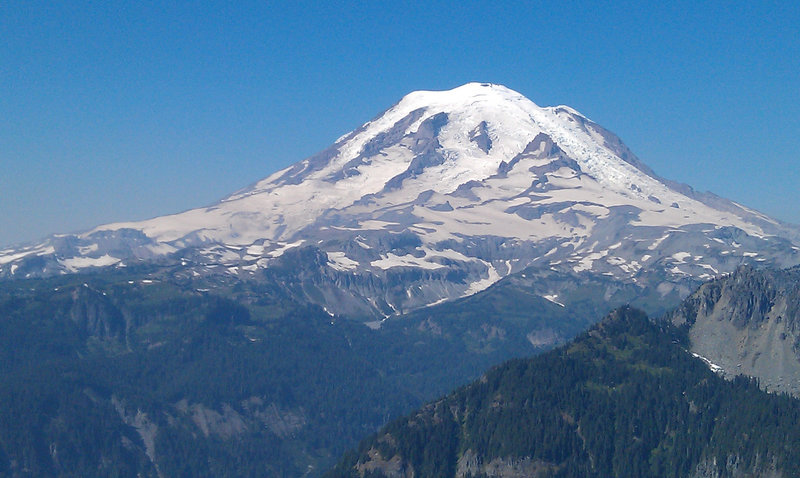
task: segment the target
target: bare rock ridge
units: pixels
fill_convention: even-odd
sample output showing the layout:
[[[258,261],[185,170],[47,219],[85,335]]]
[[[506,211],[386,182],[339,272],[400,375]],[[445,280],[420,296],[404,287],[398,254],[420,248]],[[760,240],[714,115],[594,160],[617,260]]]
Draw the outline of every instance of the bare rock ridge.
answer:
[[[729,378],[742,374],[758,378],[761,386],[769,391],[786,392],[800,397],[800,267],[786,270],[768,270],[743,267],[728,275],[704,284],[668,317],[674,324],[688,327],[692,351],[703,358],[718,372]]]
[[[532,268],[553,273],[598,274],[665,294],[687,295],[697,284],[748,263],[783,268],[800,263],[800,230],[742,206],[659,177],[630,151],[618,137],[567,106],[540,107],[518,93],[500,85],[469,83],[449,91],[415,91],[379,116],[341,138],[324,151],[265,178],[211,206],[138,222],[108,224],[80,234],[53,236],[37,244],[0,250],[0,278],[49,276],[102,267],[124,267],[141,261],[172,265],[185,275],[221,274],[256,279],[282,263],[293,263],[307,298],[324,306],[329,313],[378,318],[473,294],[514,273]],[[310,253],[317,258],[312,264],[296,262]],[[548,295],[558,302],[558,290]]]

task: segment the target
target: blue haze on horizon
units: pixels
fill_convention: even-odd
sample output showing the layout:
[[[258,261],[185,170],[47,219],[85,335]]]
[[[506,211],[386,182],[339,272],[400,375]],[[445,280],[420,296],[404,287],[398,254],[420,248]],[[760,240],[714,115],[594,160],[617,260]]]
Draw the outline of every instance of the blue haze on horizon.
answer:
[[[0,4],[0,245],[33,241],[52,233],[81,231],[103,223],[144,219],[206,205],[320,150],[389,107],[410,91],[449,89],[471,81],[501,83],[542,105],[567,104],[618,135],[640,158],[662,176],[723,196],[785,221],[800,224],[800,8],[795,2],[379,2],[162,2],[47,2],[35,0]]]

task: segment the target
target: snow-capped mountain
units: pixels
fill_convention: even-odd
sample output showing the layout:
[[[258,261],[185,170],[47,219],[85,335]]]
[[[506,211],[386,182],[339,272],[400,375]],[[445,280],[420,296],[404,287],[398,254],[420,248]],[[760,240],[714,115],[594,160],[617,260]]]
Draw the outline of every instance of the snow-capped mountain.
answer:
[[[294,267],[304,294],[333,313],[391,314],[478,292],[510,274],[532,267],[573,274],[592,273],[658,288],[663,295],[677,290],[685,296],[693,283],[730,271],[746,261],[782,267],[800,263],[800,230],[734,203],[661,178],[636,158],[616,136],[567,106],[542,107],[501,85],[470,83],[449,91],[415,91],[375,119],[337,140],[331,147],[223,199],[212,206],[138,222],[107,224],[78,235],[56,235],[37,245],[0,251],[0,277],[22,277],[73,272],[92,267],[123,266],[142,259],[182,265],[191,274],[219,272],[256,277],[277,267]],[[544,294],[557,303],[557,289]]]

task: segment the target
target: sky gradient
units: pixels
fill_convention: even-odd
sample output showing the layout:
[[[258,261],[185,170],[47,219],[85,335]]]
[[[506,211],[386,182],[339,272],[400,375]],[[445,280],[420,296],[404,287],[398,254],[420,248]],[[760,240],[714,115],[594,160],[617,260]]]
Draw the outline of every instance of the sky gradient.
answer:
[[[51,233],[80,231],[107,222],[144,219],[206,205],[320,150],[389,107],[410,91],[448,89],[472,81],[501,83],[542,105],[567,104],[618,135],[641,159],[661,175],[728,198],[788,222],[800,223],[800,9],[791,2],[490,2],[228,2],[223,4],[142,2],[27,2],[0,3],[0,245],[37,240]]]

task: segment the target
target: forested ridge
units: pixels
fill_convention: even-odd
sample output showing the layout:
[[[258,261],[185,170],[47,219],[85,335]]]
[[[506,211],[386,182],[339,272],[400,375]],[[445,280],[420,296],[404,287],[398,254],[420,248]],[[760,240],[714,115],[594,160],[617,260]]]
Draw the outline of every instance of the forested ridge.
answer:
[[[381,340],[362,325],[335,321],[321,309],[283,300],[279,292],[271,290],[210,291],[193,285],[156,281],[127,273],[123,276],[97,275],[4,284],[0,293],[0,476],[297,476],[325,465],[346,446],[373,431],[389,417],[408,411],[420,402],[411,392],[383,376],[383,371],[358,354],[366,341]],[[246,294],[259,298],[243,306]]]
[[[729,382],[711,372],[704,362],[688,354],[685,333],[668,324],[651,322],[642,312],[624,307],[567,345],[534,358],[512,360],[487,372],[480,380],[389,424],[346,457],[327,477],[417,476],[422,477],[473,476],[500,476],[498,469],[510,473],[502,476],[579,477],[800,476],[800,402],[788,396],[763,393],[752,379],[741,378]]]
[[[528,292],[497,287],[462,301],[437,306],[394,320],[387,320],[378,331],[295,299],[280,276],[250,283],[227,276],[182,280],[156,265],[0,283],[0,476],[245,476],[318,476],[349,448],[387,422],[479,376],[489,366],[514,356],[526,356],[553,346],[546,342],[534,347],[526,336],[532,328],[548,330],[548,338],[559,342],[581,331],[590,321],[591,308],[583,304],[580,319],[570,320],[570,311]]]
[[[491,365],[513,357],[534,355],[576,334],[593,320],[605,287],[586,288],[564,308],[506,280],[474,296],[385,321],[377,331],[297,300],[278,279],[248,282],[231,277],[180,279],[151,266],[124,270],[0,283],[0,476],[320,476],[347,450],[391,420],[479,376]],[[512,360],[417,414],[412,429],[402,418],[346,458],[333,477],[417,469],[417,476],[492,475],[496,467],[513,466],[532,476],[686,476],[698,470],[779,469],[794,477],[796,433],[785,426],[797,422],[794,400],[761,394],[750,381],[724,382],[688,353],[683,331],[628,317],[619,324],[610,319],[566,347],[531,360]]]

